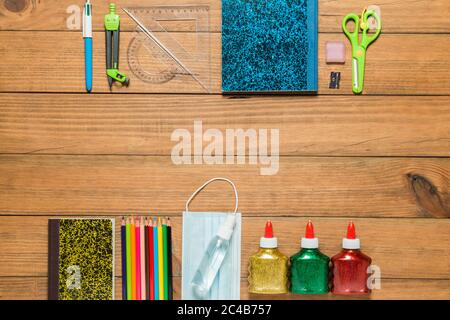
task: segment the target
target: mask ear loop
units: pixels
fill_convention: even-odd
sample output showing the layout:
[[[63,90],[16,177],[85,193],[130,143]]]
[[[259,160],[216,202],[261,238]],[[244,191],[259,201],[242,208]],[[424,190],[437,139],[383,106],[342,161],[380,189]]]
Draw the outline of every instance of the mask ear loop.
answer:
[[[221,177],[217,177],[209,180],[206,182],[193,193],[187,201],[185,207],[186,214],[188,211],[189,213],[189,205],[194,198],[208,185],[213,182],[218,181],[224,181],[228,183],[232,186],[235,196],[235,208],[233,213],[236,214],[238,210],[238,204],[239,200],[238,197],[238,193],[235,184],[230,180],[226,178]]]

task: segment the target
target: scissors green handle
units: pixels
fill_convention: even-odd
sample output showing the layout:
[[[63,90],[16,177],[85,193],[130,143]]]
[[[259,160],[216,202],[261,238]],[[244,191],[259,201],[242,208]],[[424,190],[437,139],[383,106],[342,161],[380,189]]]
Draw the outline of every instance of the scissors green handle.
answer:
[[[362,13],[361,19],[358,15],[351,13],[344,17],[342,27],[344,32],[351,42],[352,48],[352,91],[356,94],[362,93],[364,84],[365,63],[366,57],[366,51],[369,45],[378,38],[381,32],[381,20],[374,10],[368,10]],[[370,35],[368,33],[369,28],[368,21],[369,17],[374,17],[377,23],[377,28],[374,34]],[[353,32],[350,32],[347,28],[347,24],[352,20],[355,24],[355,28]],[[359,40],[359,31],[362,30],[361,43]]]

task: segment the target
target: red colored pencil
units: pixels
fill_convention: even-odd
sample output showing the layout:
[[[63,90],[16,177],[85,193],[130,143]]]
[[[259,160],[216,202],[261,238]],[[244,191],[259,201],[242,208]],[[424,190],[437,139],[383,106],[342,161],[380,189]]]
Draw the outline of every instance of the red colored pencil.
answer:
[[[136,237],[135,235],[136,241],[136,300],[141,300],[141,264],[140,235],[140,225],[139,216],[136,220],[136,226],[135,224],[136,232]]]
[[[155,290],[154,281],[154,256],[153,229],[153,219],[150,218],[149,221],[149,227],[148,225],[149,231],[149,235],[148,239],[149,245],[148,243],[149,249],[149,268],[150,296],[150,300],[155,300],[155,296],[154,294]]]

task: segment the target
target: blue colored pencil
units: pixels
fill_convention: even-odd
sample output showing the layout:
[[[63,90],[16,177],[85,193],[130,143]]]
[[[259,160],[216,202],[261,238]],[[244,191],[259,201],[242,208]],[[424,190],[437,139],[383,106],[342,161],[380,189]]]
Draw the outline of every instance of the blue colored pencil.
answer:
[[[159,289],[158,291],[159,285],[159,275],[158,262],[159,264],[158,257],[158,228],[154,227],[153,230],[153,240],[154,248],[153,252],[154,268],[154,289],[155,287],[154,294],[154,298],[155,300],[159,300]],[[157,225],[157,221],[155,220],[153,226]]]

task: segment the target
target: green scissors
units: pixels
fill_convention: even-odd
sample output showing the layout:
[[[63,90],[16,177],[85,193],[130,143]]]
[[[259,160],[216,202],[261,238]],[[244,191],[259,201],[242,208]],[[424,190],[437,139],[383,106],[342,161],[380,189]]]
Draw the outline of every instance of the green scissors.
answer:
[[[353,72],[352,81],[352,89],[355,94],[361,94],[363,90],[365,68],[366,52],[367,49],[370,44],[377,39],[381,32],[381,20],[375,11],[371,10],[364,10],[360,17],[354,13],[351,13],[344,17],[342,27],[344,32],[351,42],[352,48],[352,61],[353,63],[352,68]],[[375,33],[369,36],[368,32],[369,28],[368,18],[372,17],[376,20],[377,26]],[[347,28],[347,22],[354,21],[355,25],[355,29],[353,32],[349,32]],[[359,40],[359,31],[362,30],[361,43]]]

